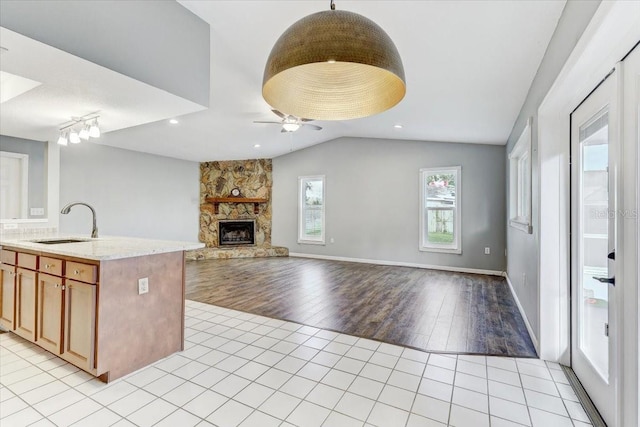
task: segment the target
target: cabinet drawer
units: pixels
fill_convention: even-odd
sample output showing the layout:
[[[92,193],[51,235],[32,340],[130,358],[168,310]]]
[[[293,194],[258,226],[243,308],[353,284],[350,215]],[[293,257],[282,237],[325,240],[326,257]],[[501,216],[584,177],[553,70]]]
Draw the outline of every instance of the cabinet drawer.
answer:
[[[57,276],[62,276],[62,267],[63,261],[58,259],[41,256],[39,266],[39,271],[49,274]]]
[[[97,266],[88,264],[67,261],[65,271],[65,277],[68,278],[88,283],[97,283]]]
[[[23,253],[18,252],[17,257],[17,264],[18,266],[32,270],[37,270],[37,263],[38,257],[35,255]]]
[[[13,251],[5,250],[1,250],[0,257],[0,262],[1,262],[5,264],[15,265],[16,264],[17,256],[16,258],[17,253]]]

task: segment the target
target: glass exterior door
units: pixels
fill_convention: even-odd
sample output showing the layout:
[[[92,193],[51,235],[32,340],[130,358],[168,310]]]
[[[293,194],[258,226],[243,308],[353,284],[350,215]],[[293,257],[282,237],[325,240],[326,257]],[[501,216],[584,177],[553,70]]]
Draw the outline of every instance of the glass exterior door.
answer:
[[[616,113],[614,99],[616,78],[614,73],[575,110],[571,117],[571,199],[572,325],[572,367],[608,425],[615,426],[615,383],[616,379],[615,348],[615,279],[616,175],[617,165],[616,161],[617,145],[615,127]]]

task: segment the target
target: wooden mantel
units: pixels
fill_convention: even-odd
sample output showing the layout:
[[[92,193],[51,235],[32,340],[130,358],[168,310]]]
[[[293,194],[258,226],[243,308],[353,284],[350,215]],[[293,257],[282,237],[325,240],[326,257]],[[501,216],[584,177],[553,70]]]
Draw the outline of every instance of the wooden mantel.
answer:
[[[204,199],[208,203],[212,203],[214,206],[214,214],[218,214],[218,205],[221,203],[252,203],[254,206],[254,213],[257,214],[259,213],[259,204],[263,203],[267,203],[268,200],[263,198],[256,198],[234,197],[209,197]]]

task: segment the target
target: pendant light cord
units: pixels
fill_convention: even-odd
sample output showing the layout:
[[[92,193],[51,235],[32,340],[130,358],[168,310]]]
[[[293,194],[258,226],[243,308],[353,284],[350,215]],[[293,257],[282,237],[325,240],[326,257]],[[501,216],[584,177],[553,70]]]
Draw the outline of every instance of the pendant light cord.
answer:
[[[335,7],[334,0],[330,0],[330,8],[331,10],[335,10]]]

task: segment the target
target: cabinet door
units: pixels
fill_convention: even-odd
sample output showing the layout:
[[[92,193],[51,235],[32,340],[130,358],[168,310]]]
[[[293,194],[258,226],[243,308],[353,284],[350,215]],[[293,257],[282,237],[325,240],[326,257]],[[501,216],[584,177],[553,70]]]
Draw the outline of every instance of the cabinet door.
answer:
[[[0,264],[0,281],[1,285],[0,292],[0,326],[9,330],[14,330],[15,324],[15,292],[16,280],[15,267],[10,265]]]
[[[40,273],[38,276],[38,291],[37,328],[37,338],[36,343],[45,349],[55,354],[59,354],[62,352],[63,316],[63,295],[62,278]]]
[[[15,333],[35,343],[36,337],[36,297],[37,293],[36,280],[36,272],[34,271],[18,268],[16,272],[16,310]]]
[[[64,322],[63,351],[61,357],[73,364],[86,370],[93,370],[94,352],[96,304],[96,286],[71,280],[65,280]]]

